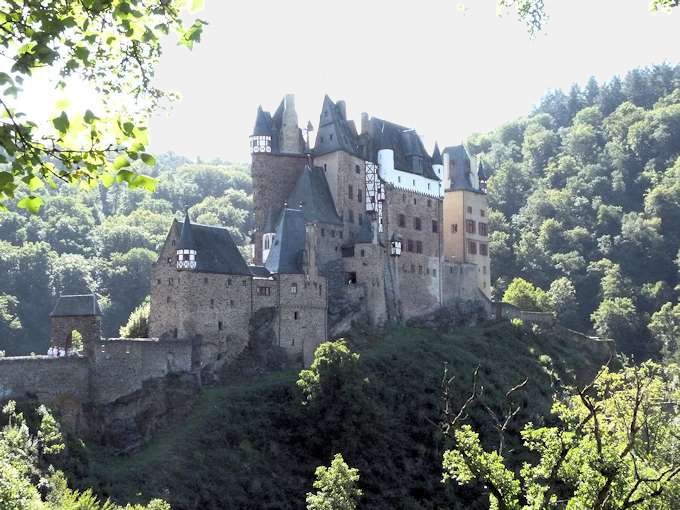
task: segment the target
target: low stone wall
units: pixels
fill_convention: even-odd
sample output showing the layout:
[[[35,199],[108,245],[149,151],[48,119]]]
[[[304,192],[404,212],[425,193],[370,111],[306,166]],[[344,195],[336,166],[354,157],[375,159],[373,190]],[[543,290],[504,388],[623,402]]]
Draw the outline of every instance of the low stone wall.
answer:
[[[191,359],[192,347],[190,341],[178,340],[174,341],[153,339],[106,339],[98,343],[93,352],[93,390],[92,401],[97,404],[113,402],[118,398],[128,395],[142,388],[143,382],[148,379],[162,377],[170,373],[191,372]]]
[[[547,325],[552,326],[556,324],[556,316],[551,312],[541,312],[520,310],[519,308],[509,303],[503,302],[496,302],[494,304],[496,308],[496,320],[504,320],[519,319],[523,321]]]
[[[89,367],[87,358],[76,356],[64,357],[32,356],[24,357],[10,357],[0,358],[0,402],[12,399],[18,400],[31,399],[36,399],[48,405],[58,413],[60,420],[64,426],[73,430],[81,429],[82,422],[82,403],[89,399]]]

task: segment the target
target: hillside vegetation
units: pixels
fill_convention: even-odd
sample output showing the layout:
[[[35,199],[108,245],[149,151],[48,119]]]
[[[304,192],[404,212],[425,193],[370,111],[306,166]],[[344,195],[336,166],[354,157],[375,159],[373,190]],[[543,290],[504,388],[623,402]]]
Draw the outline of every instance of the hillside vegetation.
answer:
[[[530,381],[518,397],[523,406],[516,427],[530,420],[542,424],[549,413],[553,395],[563,384],[591,378],[607,357],[584,345],[578,345],[503,323],[445,332],[399,327],[384,331],[354,331],[349,337],[351,347],[360,354],[358,371],[351,384],[342,386],[334,397],[334,405],[320,409],[302,405],[303,395],[296,387],[296,370],[254,377],[243,382],[210,388],[201,394],[190,417],[163,433],[139,453],[121,459],[101,450],[91,450],[91,465],[79,483],[120,501],[147,501],[153,497],[163,497],[176,509],[259,508],[302,508],[317,466],[327,464],[336,452],[361,472],[362,508],[484,508],[477,488],[460,488],[442,484],[442,454],[445,444],[437,425],[440,417],[440,382],[445,361],[455,377],[456,399],[462,401],[469,394],[473,372],[478,365],[486,399],[493,408],[502,402],[505,391],[527,377]],[[497,437],[483,410],[477,406],[470,411],[471,422],[481,429],[485,441],[492,446]]]
[[[104,316],[104,335],[115,337],[130,314],[149,294],[150,268],[174,218],[181,218],[181,210],[190,206],[193,221],[228,226],[237,244],[245,250],[252,227],[252,184],[247,166],[220,162],[196,163],[172,154],[158,156],[156,166],[150,173],[159,183],[153,195],[141,189],[130,189],[122,185],[107,189],[102,186],[93,190],[82,190],[64,185],[45,193],[45,205],[37,216],[20,209],[0,213],[0,274],[5,275],[0,281],[0,350],[10,354],[43,353],[47,350],[49,314],[59,293],[81,293],[91,291],[98,293]]]
[[[514,278],[521,277],[546,291],[554,284],[557,295],[570,296],[562,290],[575,288],[575,312],[569,318],[571,327],[594,330],[600,335],[616,339],[621,350],[638,357],[657,356],[660,349],[668,351],[675,346],[662,345],[663,336],[652,337],[647,327],[653,316],[667,302],[666,322],[680,326],[680,306],[671,314],[670,307],[678,301],[680,257],[680,66],[661,65],[646,69],[635,69],[622,78],[599,84],[592,78],[583,89],[575,84],[567,94],[558,89],[546,95],[532,114],[508,123],[490,133],[473,136],[468,142],[471,152],[478,154],[493,174],[488,183],[490,203],[492,207],[490,241],[492,281],[496,297],[500,298]]]

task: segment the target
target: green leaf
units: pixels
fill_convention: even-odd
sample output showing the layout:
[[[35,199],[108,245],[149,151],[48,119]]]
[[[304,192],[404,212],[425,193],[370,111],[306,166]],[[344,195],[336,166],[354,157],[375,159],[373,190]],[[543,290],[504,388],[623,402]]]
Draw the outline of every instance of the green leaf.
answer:
[[[11,77],[6,73],[2,72],[0,72],[0,86],[5,84],[6,83],[13,85],[13,81]]]
[[[17,206],[27,210],[33,214],[37,214],[42,206],[44,202],[40,197],[33,196],[29,196],[22,199],[17,203]]]
[[[44,186],[43,182],[37,177],[35,175],[31,175],[22,179],[28,186],[30,191],[32,192]]]
[[[121,182],[127,182],[129,185],[135,177],[137,175],[133,172],[128,170],[123,169],[119,171],[118,172],[116,176],[116,181],[120,183]]]
[[[63,134],[67,133],[70,123],[67,115],[63,110],[60,115],[52,120],[53,125],[57,130]]]
[[[107,173],[100,175],[100,179],[103,185],[107,188],[111,187],[114,184],[115,178],[112,174]]]
[[[117,156],[113,162],[113,167],[115,170],[119,170],[130,165],[130,162],[127,156],[123,154]]]
[[[133,188],[143,188],[150,192],[154,192],[156,188],[157,180],[153,178],[143,175],[136,175],[129,184]]]
[[[147,153],[142,153],[141,155],[141,159],[146,165],[151,166],[155,166],[156,162],[155,158],[151,155]]]
[[[97,120],[98,118],[92,111],[88,109],[85,113],[84,116],[84,121],[88,124],[92,124],[94,120]]]
[[[0,189],[13,182],[13,174],[9,172],[2,171],[1,173],[0,171]]]

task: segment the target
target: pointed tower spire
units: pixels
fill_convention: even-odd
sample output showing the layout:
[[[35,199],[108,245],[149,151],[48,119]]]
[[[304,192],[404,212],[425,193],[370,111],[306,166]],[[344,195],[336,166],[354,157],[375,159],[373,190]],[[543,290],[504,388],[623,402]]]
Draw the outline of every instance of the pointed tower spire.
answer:
[[[435,164],[442,165],[443,163],[442,156],[437,142],[435,142],[435,145],[434,150],[432,156],[432,164],[435,165]]]
[[[195,243],[192,232],[192,228],[187,207],[185,210],[185,216],[181,231],[180,239],[177,248],[177,270],[192,270],[196,268],[196,260],[197,252]]]
[[[250,137],[251,153],[272,152],[272,128],[271,115],[267,112],[263,111],[261,104],[257,111],[256,120],[252,135]]]

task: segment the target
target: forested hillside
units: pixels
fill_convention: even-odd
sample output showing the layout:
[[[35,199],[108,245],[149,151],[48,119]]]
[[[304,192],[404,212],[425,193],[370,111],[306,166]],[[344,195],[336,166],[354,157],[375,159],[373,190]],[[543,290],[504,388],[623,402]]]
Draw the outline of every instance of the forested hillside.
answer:
[[[470,151],[479,155],[493,173],[488,185],[490,202],[495,210],[491,218],[492,281],[497,299],[502,297],[513,278],[521,277],[545,291],[551,290],[552,304],[572,327],[588,330],[592,328],[600,335],[616,339],[621,350],[639,357],[659,354],[660,348],[668,356],[675,348],[661,332],[680,326],[680,307],[672,308],[678,299],[680,227],[680,66],[661,65],[632,71],[622,78],[599,84],[592,78],[583,89],[575,84],[567,94],[559,90],[547,94],[532,114],[508,123],[490,133],[473,136],[469,141]],[[656,337],[648,329],[650,321],[656,322]],[[542,308],[539,298],[535,306]],[[663,312],[654,316],[665,305]]]
[[[197,163],[172,154],[158,156],[156,166],[149,174],[159,180],[154,194],[138,189],[132,190],[122,185],[108,188],[101,186],[92,190],[82,190],[64,185],[47,193],[45,206],[37,216],[18,208],[0,214],[0,308],[0,349],[9,354],[43,353],[47,350],[49,314],[59,292],[97,292],[103,312],[104,335],[118,337],[118,329],[127,319],[131,311],[149,294],[150,267],[174,217],[179,218],[184,207],[191,207],[192,218],[196,222],[229,226],[236,242],[245,250],[252,225],[252,186],[247,166],[221,162]]]

